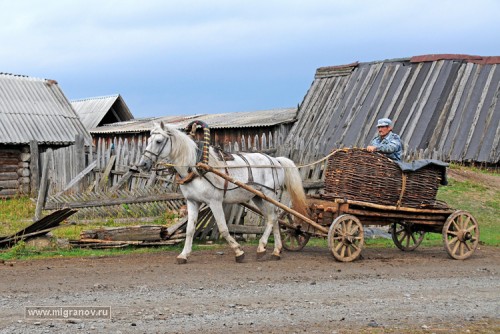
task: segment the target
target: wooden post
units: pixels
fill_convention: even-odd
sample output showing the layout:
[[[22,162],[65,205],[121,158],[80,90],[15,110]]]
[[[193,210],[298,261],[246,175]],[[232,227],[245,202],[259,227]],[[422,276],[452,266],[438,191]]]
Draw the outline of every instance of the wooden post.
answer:
[[[39,190],[39,183],[40,179],[39,172],[39,150],[37,141],[31,139],[30,144],[30,168],[31,180],[30,184],[31,192],[31,197],[34,198],[37,194]]]
[[[42,172],[42,176],[40,184],[40,189],[38,193],[37,205],[36,206],[34,221],[38,221],[41,217],[42,210],[46,200],[46,197],[48,193],[49,166],[49,161],[51,156],[50,154],[46,154],[46,158],[44,162],[43,163]]]
[[[268,197],[263,193],[223,173],[215,169],[208,165],[202,163],[198,163],[197,167],[203,168],[205,170],[211,172],[240,187],[258,196],[264,200],[269,202],[277,206],[287,212],[306,222],[315,228],[321,231],[326,234],[330,231],[325,227],[315,222],[309,218],[273,199]]]

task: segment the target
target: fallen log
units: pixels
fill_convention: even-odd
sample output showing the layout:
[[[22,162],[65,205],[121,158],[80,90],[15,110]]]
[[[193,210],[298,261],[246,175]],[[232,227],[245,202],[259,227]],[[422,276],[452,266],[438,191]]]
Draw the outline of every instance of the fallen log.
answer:
[[[88,239],[108,241],[158,241],[162,240],[166,230],[166,228],[160,225],[144,225],[140,226],[115,227],[111,228],[102,228],[82,231],[80,234],[80,239]]]

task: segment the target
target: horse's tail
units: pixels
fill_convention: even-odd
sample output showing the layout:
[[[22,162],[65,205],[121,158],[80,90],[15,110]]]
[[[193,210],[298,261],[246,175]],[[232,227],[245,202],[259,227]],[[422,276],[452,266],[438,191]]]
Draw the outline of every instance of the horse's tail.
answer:
[[[278,157],[277,159],[284,168],[285,174],[285,186],[287,190],[290,195],[292,203],[292,208],[303,215],[308,216],[306,198],[303,186],[301,177],[295,164],[292,160],[284,157]]]

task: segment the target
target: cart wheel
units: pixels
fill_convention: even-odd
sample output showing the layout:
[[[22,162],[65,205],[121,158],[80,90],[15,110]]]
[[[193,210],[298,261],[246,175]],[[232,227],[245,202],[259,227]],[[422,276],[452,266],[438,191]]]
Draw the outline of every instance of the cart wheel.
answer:
[[[300,230],[300,228],[292,228],[280,223],[280,229],[282,244],[284,249],[288,251],[299,251],[303,249],[310,239],[310,235]],[[290,225],[295,226],[294,220],[293,222],[294,217],[286,212],[280,216],[280,220],[283,220]]]
[[[345,214],[336,218],[331,225],[328,234],[328,241],[329,247],[333,255],[338,261],[347,262],[353,261],[360,255],[364,242],[364,234],[362,225],[358,218],[352,215]]]
[[[442,232],[444,246],[450,257],[461,260],[469,257],[476,250],[479,240],[479,229],[477,221],[469,212],[463,211],[456,211],[448,217],[443,227]]]
[[[421,243],[425,235],[425,232],[419,231],[414,230],[414,226],[412,223],[402,222],[397,222],[392,225],[391,235],[394,243],[400,250],[405,251],[412,251],[416,249]]]

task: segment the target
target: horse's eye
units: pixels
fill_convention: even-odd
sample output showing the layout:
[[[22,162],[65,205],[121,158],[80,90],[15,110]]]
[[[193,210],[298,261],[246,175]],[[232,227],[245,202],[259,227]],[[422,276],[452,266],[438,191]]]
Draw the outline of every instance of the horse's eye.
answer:
[[[161,137],[160,139],[156,139],[156,143],[159,144],[161,144],[163,140]]]

